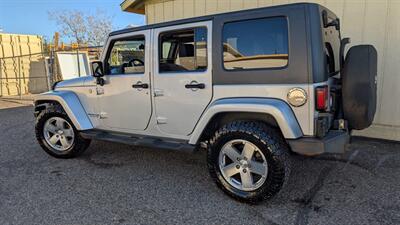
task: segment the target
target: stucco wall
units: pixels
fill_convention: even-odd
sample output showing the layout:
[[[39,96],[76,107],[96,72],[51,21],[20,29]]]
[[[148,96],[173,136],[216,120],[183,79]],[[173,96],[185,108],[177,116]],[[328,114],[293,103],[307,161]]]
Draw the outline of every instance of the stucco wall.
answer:
[[[379,84],[377,112],[373,127],[364,131],[356,133],[368,136],[391,139],[400,140],[400,0],[320,0],[306,2],[315,2],[324,5],[333,11],[341,18],[342,24],[342,37],[351,37],[352,45],[367,43],[373,44],[377,48],[379,56],[378,75],[378,80]],[[153,23],[184,18],[251,8],[306,1],[282,0],[153,0],[147,2],[145,7],[147,23]]]

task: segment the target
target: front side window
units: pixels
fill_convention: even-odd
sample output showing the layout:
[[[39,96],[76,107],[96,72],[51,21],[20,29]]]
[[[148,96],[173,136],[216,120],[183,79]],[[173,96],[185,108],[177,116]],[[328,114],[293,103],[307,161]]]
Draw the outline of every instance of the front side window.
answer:
[[[252,69],[271,68],[277,68],[286,66],[288,63],[288,27],[286,18],[282,17],[276,17],[274,18],[265,18],[226,23],[223,28],[223,59],[225,69],[230,70]]]
[[[181,30],[163,33],[159,36],[160,41],[159,52],[159,73],[168,72],[197,71],[203,71],[207,69],[207,29],[202,27],[191,29]]]
[[[107,63],[108,67],[107,69],[108,74],[124,74],[145,73],[145,40],[144,35],[136,38],[131,38],[128,40],[118,40],[113,43],[112,48],[109,53]]]

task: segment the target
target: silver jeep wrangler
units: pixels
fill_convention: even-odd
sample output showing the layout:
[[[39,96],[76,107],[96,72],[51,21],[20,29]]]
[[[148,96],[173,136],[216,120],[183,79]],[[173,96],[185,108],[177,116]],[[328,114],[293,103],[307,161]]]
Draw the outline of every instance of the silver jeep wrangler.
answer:
[[[353,46],[344,54],[349,39],[341,39],[339,19],[329,10],[317,4],[300,3],[206,16],[115,31],[109,35],[100,61],[92,62],[93,75],[56,83],[52,90],[35,98],[36,134],[38,142],[47,153],[58,158],[70,158],[80,155],[88,148],[91,138],[166,149],[196,148],[207,149],[208,168],[212,178],[221,189],[234,198],[247,202],[255,202],[272,197],[281,189],[289,176],[290,166],[290,154],[315,155],[326,153],[343,153],[352,129],[363,129],[371,125],[375,113],[376,97],[377,52],[372,45]]]

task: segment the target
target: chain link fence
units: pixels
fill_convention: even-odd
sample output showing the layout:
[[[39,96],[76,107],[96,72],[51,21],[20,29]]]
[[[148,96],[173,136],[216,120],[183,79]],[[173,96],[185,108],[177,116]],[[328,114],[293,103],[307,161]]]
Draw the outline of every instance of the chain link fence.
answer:
[[[74,76],[82,76],[90,74],[90,68],[87,68],[90,62],[91,61],[98,60],[101,54],[102,46],[68,47],[63,46],[63,49],[56,50],[44,51],[37,53],[14,56],[0,58],[0,98],[23,99],[31,99],[32,95],[44,92],[49,91],[54,83],[58,81],[71,78],[67,71],[62,68],[73,69],[78,72]]]

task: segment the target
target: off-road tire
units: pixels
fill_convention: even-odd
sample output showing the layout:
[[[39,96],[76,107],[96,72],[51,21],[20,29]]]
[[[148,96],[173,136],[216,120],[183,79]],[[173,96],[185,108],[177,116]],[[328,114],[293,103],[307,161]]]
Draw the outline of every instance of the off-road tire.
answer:
[[[289,149],[279,130],[268,126],[260,122],[246,121],[235,121],[225,125],[214,133],[216,134],[210,139],[208,148],[207,161],[208,167],[211,177],[216,183],[219,188],[232,197],[240,201],[254,204],[271,198],[281,190],[287,182],[290,172],[290,162]],[[218,159],[222,146],[229,141],[234,139],[243,139],[252,143],[258,147],[265,156],[268,163],[268,171],[267,178],[262,186],[253,191],[245,191],[237,189],[228,183],[222,175],[218,163]]]
[[[61,106],[62,105],[56,104],[50,104],[45,109],[40,112],[36,119],[35,128],[35,132],[37,140],[40,145],[45,152],[54,157],[59,158],[72,158],[76,157],[80,155],[89,147],[91,140],[85,139],[80,135],[78,130],[74,126],[72,122]],[[58,151],[54,149],[46,142],[43,131],[46,121],[53,117],[60,117],[66,120],[72,126],[74,133],[74,141],[71,147],[64,151]]]
[[[341,73],[342,87],[343,117],[347,120],[350,129],[361,130],[369,127],[372,123],[376,112],[377,94],[377,52],[373,45],[358,45],[350,48],[346,56],[346,59]]]

